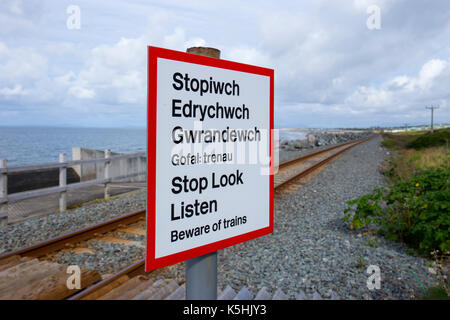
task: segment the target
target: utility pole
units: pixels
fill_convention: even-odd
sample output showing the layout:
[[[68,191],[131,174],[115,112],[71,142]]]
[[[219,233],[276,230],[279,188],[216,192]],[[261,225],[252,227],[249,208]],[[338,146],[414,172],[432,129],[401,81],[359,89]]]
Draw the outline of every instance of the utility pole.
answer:
[[[405,132],[409,131],[408,130],[408,125],[409,124],[405,123]]]
[[[436,106],[432,106],[430,107],[425,107],[426,109],[430,109],[431,111],[431,133],[435,132],[434,131],[433,125],[433,121],[434,109],[439,109],[439,106],[435,107]]]

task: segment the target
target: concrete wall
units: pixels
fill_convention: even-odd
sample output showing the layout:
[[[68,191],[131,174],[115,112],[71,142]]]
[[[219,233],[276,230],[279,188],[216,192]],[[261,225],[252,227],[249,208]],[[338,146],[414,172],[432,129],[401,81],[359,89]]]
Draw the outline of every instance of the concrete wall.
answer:
[[[134,158],[120,159],[111,161],[110,175],[114,181],[115,177],[142,172],[146,172],[146,157],[136,157]],[[74,169],[77,173],[81,181],[85,181],[95,179],[104,179],[104,163],[95,163],[93,164],[85,164],[74,166]],[[72,160],[87,160],[104,158],[104,151],[75,147],[72,150]],[[119,182],[146,182],[146,175],[144,175],[123,179]],[[122,154],[111,152],[111,157]]]
[[[59,186],[59,168],[50,168],[51,169],[28,170],[30,171],[8,173],[8,178],[7,190],[9,194],[44,188]],[[75,183],[81,181],[76,171],[71,168],[67,168],[67,184]]]

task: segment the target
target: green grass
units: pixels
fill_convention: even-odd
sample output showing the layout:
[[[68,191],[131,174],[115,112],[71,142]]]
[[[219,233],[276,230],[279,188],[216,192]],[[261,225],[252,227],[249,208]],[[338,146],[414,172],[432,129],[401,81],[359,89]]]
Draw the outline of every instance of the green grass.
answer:
[[[450,300],[450,298],[443,287],[431,287],[427,289],[427,294],[422,296],[421,299],[426,300]]]
[[[439,130],[433,133],[425,134],[421,135],[410,141],[406,145],[407,148],[412,148],[417,150],[425,148],[433,147],[438,146],[446,146],[450,138],[450,128]]]
[[[447,148],[447,140],[450,140],[450,128],[444,128],[436,131],[432,134],[426,131],[418,131],[391,133],[384,133],[382,143],[383,146],[393,151],[393,155],[384,163],[383,172],[392,183],[409,180],[415,175],[418,170],[432,167],[449,166],[450,162],[450,155]]]
[[[388,158],[385,162],[382,171],[390,182],[406,181],[410,179],[421,169],[433,167],[450,166],[450,156],[445,147],[433,147],[419,150],[411,149],[405,149],[397,150],[395,157]]]
[[[367,238],[366,245],[373,248],[377,248],[377,242],[375,238],[369,238],[368,240]]]
[[[402,133],[403,134],[397,133],[384,133],[383,135],[383,139],[382,144],[387,148],[397,150],[401,150],[407,148],[406,145],[418,137],[417,135],[410,135]]]
[[[363,256],[359,255],[355,263],[355,267],[358,268],[362,269],[366,267],[367,263],[366,259]]]
[[[390,149],[394,149],[397,145],[397,144],[394,139],[388,138],[384,138],[382,141],[382,145],[387,148]]]
[[[411,136],[416,136],[425,134],[429,132],[428,130],[422,130],[414,131],[410,130],[408,131],[404,131],[395,133],[395,134]]]
[[[387,148],[396,150],[411,149],[420,149],[439,146],[446,146],[449,139],[450,141],[450,128],[443,129],[437,130],[433,133],[426,131],[422,131],[390,133],[383,133],[383,138],[382,145]]]

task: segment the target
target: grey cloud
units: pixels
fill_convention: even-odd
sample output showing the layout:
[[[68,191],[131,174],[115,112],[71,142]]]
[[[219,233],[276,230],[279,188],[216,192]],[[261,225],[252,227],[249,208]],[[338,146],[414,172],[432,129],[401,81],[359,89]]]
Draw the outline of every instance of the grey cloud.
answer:
[[[15,22],[12,32],[18,36],[14,41],[3,40],[8,51],[17,55],[3,55],[0,61],[0,68],[11,70],[5,77],[0,74],[0,89],[7,88],[4,92],[9,93],[19,85],[28,95],[9,96],[8,103],[12,108],[35,101],[45,112],[44,103],[88,117],[92,112],[98,119],[117,121],[119,113],[125,119],[132,119],[137,110],[145,109],[146,81],[146,55],[145,46],[149,44],[184,51],[186,46],[197,45],[215,46],[222,50],[222,58],[269,67],[275,69],[276,123],[280,126],[363,126],[426,120],[425,103],[438,103],[442,104],[438,119],[450,122],[448,85],[450,78],[448,65],[425,87],[420,87],[421,69],[433,60],[449,62],[450,55],[450,2],[443,0],[428,1],[410,0],[389,1],[378,0],[283,2],[268,1],[246,2],[235,1],[219,3],[208,1],[200,1],[193,3],[173,1],[155,2],[136,0],[126,4],[118,1],[109,1],[108,9],[85,1],[79,1],[86,23],[78,33],[71,33],[63,28],[51,33],[53,19],[44,26],[48,32],[36,37],[34,42],[23,36],[28,27],[41,21],[48,8],[36,8],[36,2],[6,0],[0,4],[0,12]],[[367,14],[366,9],[372,3],[381,8],[381,30],[369,30],[366,26]],[[19,72],[27,67],[36,77],[27,77]],[[0,94],[0,105],[6,104],[6,98]],[[20,4],[19,9],[11,9],[14,3]],[[20,48],[26,48],[30,51],[27,56]],[[19,55],[26,63],[18,64]]]

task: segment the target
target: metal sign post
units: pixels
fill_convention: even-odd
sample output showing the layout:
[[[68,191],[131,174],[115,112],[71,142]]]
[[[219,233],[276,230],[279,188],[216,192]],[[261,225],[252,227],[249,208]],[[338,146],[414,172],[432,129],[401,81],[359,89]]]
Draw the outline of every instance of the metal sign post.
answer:
[[[190,259],[186,261],[186,269],[185,273],[186,281],[186,300],[217,300],[217,252],[211,252],[211,253]],[[186,50],[189,53],[207,56],[220,59],[220,50],[212,48],[200,47],[193,47]]]
[[[186,263],[186,300],[217,300],[217,251],[187,260]]]

